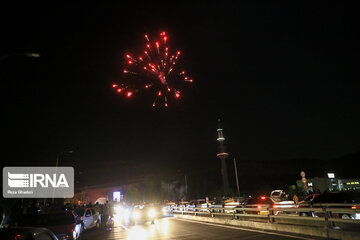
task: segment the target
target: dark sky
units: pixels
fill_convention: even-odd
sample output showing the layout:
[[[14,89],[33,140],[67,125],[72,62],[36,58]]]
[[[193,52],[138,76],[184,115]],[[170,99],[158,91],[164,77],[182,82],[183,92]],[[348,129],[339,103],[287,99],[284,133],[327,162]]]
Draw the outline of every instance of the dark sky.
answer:
[[[217,118],[222,118],[228,151],[240,161],[273,161],[300,158],[331,159],[360,150],[360,105],[358,67],[359,41],[359,19],[354,7],[325,2],[316,5],[300,1],[293,3],[265,3],[239,4],[223,1],[192,4],[179,3],[177,7],[172,3],[131,4],[121,1],[117,3],[66,3],[62,2],[47,4],[24,3],[0,4],[1,55],[34,51],[40,52],[42,56],[38,59],[16,56],[0,61],[3,103],[2,114],[3,138],[6,142],[2,151],[3,165],[52,165],[59,152],[73,148],[74,153],[62,156],[63,164],[78,166],[102,166],[114,169],[121,174],[129,167],[149,163],[157,168],[172,168],[187,169],[198,162],[201,166],[216,161],[217,144],[216,139]],[[168,109],[152,109],[152,99],[140,95],[130,100],[121,98],[112,91],[111,84],[122,76],[124,54],[143,48],[143,34],[157,35],[164,30],[168,32],[170,47],[183,50],[182,63],[195,79],[193,86],[185,91],[180,103],[171,102]]]

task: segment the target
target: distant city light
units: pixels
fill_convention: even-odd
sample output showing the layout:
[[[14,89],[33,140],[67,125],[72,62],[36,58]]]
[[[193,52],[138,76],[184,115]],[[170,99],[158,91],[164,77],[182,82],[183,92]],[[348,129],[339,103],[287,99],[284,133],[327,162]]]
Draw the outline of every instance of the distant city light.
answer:
[[[40,54],[39,53],[28,53],[24,54],[30,57],[38,57],[36,58],[40,57]]]
[[[335,174],[333,173],[328,173],[328,178],[335,178]]]
[[[118,202],[120,202],[120,194],[121,196],[120,191],[116,191],[114,192],[113,193],[113,201]]]

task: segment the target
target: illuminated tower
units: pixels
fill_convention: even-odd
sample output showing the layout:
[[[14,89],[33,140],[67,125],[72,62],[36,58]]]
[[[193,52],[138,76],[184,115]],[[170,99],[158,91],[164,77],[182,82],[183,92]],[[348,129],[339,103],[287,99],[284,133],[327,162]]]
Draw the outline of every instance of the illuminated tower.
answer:
[[[217,141],[219,141],[219,150],[217,156],[221,161],[221,170],[223,185],[223,189],[225,194],[228,192],[229,188],[228,176],[227,171],[226,162],[226,158],[230,155],[226,152],[226,148],[224,144],[225,137],[224,139],[223,131],[221,125],[220,119],[218,119],[218,124],[217,135],[218,133]]]

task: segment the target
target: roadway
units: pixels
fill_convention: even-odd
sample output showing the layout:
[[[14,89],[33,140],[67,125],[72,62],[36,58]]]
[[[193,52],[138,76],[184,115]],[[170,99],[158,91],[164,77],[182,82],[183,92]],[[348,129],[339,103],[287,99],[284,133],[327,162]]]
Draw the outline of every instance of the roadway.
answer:
[[[182,240],[191,239],[235,239],[268,240],[288,240],[311,239],[320,239],[318,238],[314,238],[301,236],[297,236],[289,234],[275,233],[266,232],[255,230],[246,230],[237,227],[214,224],[211,223],[197,222],[189,220],[178,219],[171,217],[167,217],[156,220],[155,224],[146,223],[139,225],[128,225],[122,221],[116,221],[112,228],[101,227],[99,230],[89,230],[84,232],[82,236],[82,240],[118,240],[122,239],[133,240],[140,240],[145,239],[149,240],[154,239],[184,239]]]

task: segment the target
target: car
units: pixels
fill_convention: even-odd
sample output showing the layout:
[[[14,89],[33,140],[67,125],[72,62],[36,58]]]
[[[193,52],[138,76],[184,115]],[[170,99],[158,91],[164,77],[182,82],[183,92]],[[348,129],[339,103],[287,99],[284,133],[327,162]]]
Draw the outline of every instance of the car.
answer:
[[[188,208],[186,204],[178,204],[176,207],[178,211],[187,211],[187,207]]]
[[[125,204],[115,204],[113,205],[113,209],[112,213],[113,212],[112,216],[116,216],[119,217],[126,219],[128,219],[130,215],[130,212],[131,208]]]
[[[54,212],[43,213],[31,215],[24,216],[19,222],[19,226],[28,227],[40,227],[47,228],[53,232],[59,239],[66,240],[75,240],[80,238],[82,226],[82,221],[76,219],[76,214],[72,211],[52,211]]]
[[[149,222],[152,224],[154,224],[156,218],[158,217],[159,213],[156,208],[149,206],[139,205],[134,207],[131,213],[130,222],[130,224],[143,224],[147,222]]]
[[[199,211],[208,212],[210,211],[209,206],[210,208],[210,203],[202,203],[200,206],[200,207]]]
[[[257,197],[247,199],[247,200],[242,203],[242,207],[245,208],[251,208],[255,210],[241,210],[241,213],[248,214],[263,214],[267,215],[271,212],[267,209],[272,207],[274,203],[272,199],[268,197],[262,196],[264,197],[255,198]]]
[[[289,200],[286,198],[282,196],[283,197],[270,197],[273,201],[274,202],[273,207],[278,209],[278,211],[275,211],[274,214],[284,213],[286,214],[290,214],[295,212],[292,211],[289,212],[285,211],[280,211],[281,209],[290,208],[296,208],[296,206],[295,201],[291,200]]]
[[[15,227],[13,228],[4,228],[0,229],[0,239],[5,240],[58,240],[58,239],[55,234],[48,229],[44,228],[26,227]]]
[[[261,196],[262,197],[254,198],[250,198],[246,200],[242,203],[242,207],[245,208],[252,208],[255,210],[241,210],[241,212],[251,214],[263,214],[267,215],[272,214],[276,215],[280,213],[283,213],[282,208],[295,208],[295,201],[281,200],[280,199],[271,197]],[[280,210],[269,210],[269,208],[275,208]]]
[[[191,200],[189,204],[188,205],[188,209],[191,211],[198,211],[198,208],[201,208],[203,204],[206,204],[206,199],[199,199],[195,200]]]
[[[209,207],[211,213],[212,212],[223,212],[224,204],[224,202],[220,200],[215,200],[208,202],[211,204],[207,207]]]
[[[274,190],[270,193],[270,197],[277,197],[282,198],[285,194],[286,193],[282,190]]]
[[[215,210],[215,208],[223,208],[223,204],[219,202],[213,201],[209,201],[205,203],[202,203],[200,206],[200,210],[198,211],[210,212],[214,212]]]
[[[239,208],[237,207],[241,206],[242,202],[244,202],[244,198],[228,198],[230,199],[226,199],[224,203],[224,212],[227,213],[232,213],[236,212],[235,208]]]
[[[177,206],[176,202],[171,201],[164,204],[163,204],[161,209],[163,216],[171,216],[173,212],[173,211],[177,209]]]
[[[77,216],[76,215],[77,220],[81,220],[83,223],[83,229],[85,230],[93,228],[99,229],[99,228],[101,224],[101,215],[93,208],[78,208],[73,211],[75,212]]]
[[[317,208],[322,209],[323,207],[336,208],[341,209],[339,208],[355,209],[353,210],[360,209],[360,192],[326,192],[321,194],[315,198],[310,202],[308,204],[304,203],[297,206],[300,208],[306,208],[308,207],[313,208]],[[360,213],[353,213],[345,212],[343,213],[332,213],[332,217],[336,218],[349,219],[360,219]],[[311,211],[307,214],[310,216],[317,217],[324,217],[326,213]],[[338,205],[340,204],[346,204],[344,205]]]
[[[197,205],[197,200],[190,200],[188,204],[186,206],[186,210],[189,211],[197,211],[197,207],[196,203]]]
[[[169,206],[165,206],[162,208],[162,212],[164,216],[167,216],[172,214],[172,208]]]

